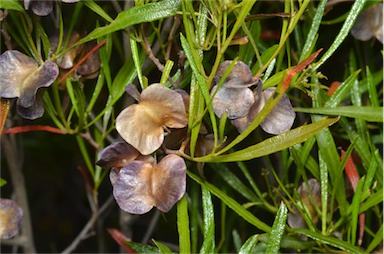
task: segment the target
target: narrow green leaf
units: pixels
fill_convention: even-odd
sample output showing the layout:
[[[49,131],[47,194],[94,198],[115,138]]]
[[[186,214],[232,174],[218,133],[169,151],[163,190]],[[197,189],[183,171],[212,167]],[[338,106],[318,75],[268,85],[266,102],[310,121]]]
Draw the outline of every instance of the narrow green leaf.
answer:
[[[317,232],[309,230],[310,229],[294,229],[293,231],[298,234],[302,234],[305,235],[319,243],[321,243],[329,245],[340,249],[346,251],[353,253],[364,253],[366,252],[357,247],[351,244],[337,238],[329,236],[325,236]]]
[[[252,191],[247,188],[244,184],[235,174],[230,171],[226,165],[226,164],[221,163],[217,164],[216,163],[211,165],[211,167],[215,168],[215,172],[232,188],[250,201],[254,202],[258,200],[260,199],[252,192]]]
[[[345,130],[350,140],[354,140],[357,139],[356,146],[355,148],[363,162],[366,166],[367,168],[369,164],[370,166],[371,155],[369,145],[363,140],[361,138],[358,134],[354,128],[354,126],[345,118],[341,118],[339,124],[340,122],[341,127]]]
[[[72,106],[75,110],[78,116],[80,114],[78,106],[77,99],[75,96],[74,88],[73,87],[72,83],[70,79],[66,79],[66,85],[69,96],[71,100]]]
[[[127,245],[133,249],[138,253],[159,253],[159,249],[151,245],[147,244],[138,243],[134,242],[125,242],[126,244]]]
[[[201,124],[203,122],[200,120],[196,119],[196,117],[201,117],[204,111],[204,100],[200,90],[198,87],[198,84],[195,76],[192,76],[191,80],[190,89],[190,98],[188,122],[188,130],[190,133],[190,148],[191,156],[194,157],[197,140],[199,136]]]
[[[248,160],[260,157],[280,151],[290,147],[296,144],[302,143],[322,130],[333,124],[338,121],[339,118],[328,118],[311,124],[305,125],[265,140],[255,145],[250,146],[244,149],[228,154],[216,156],[210,156],[195,158],[196,161],[205,162],[226,162],[241,161]]]
[[[317,162],[310,154],[311,151],[313,146],[316,141],[316,138],[310,138],[305,142],[303,146],[299,144],[295,145],[292,147],[290,149],[292,156],[299,170],[300,170],[304,167],[306,167],[316,179],[320,178],[319,166]]]
[[[366,253],[372,253],[374,249],[378,246],[383,243],[383,225],[382,223],[379,229],[378,229],[376,234],[375,235],[373,239],[370,243],[367,249],[366,248]]]
[[[262,81],[264,82],[269,79],[270,76],[275,67],[276,62],[276,58],[274,59],[273,59],[267,68],[264,74]]]
[[[238,253],[241,254],[248,254],[253,252],[253,249],[258,241],[258,235],[254,235],[250,237],[249,237],[246,242],[242,245]]]
[[[215,229],[214,214],[214,210],[210,192],[204,185],[201,186],[202,190],[202,204],[203,208],[204,226],[204,233],[203,231],[204,238],[200,252],[201,253],[213,253],[215,248]]]
[[[353,86],[353,82],[357,79],[357,77],[360,72],[360,70],[357,70],[350,75],[335,91],[329,99],[325,104],[325,107],[333,108],[340,104],[349,94],[352,86]]]
[[[0,179],[0,187],[4,186],[7,182],[5,179],[1,178]]]
[[[361,200],[362,196],[361,196],[363,185],[365,179],[364,177],[360,179],[353,197],[351,205],[351,209],[352,211],[350,223],[351,235],[351,241],[350,239],[351,244],[355,245],[356,241],[357,227],[359,223],[358,222],[359,213],[359,209],[361,202]]]
[[[113,19],[94,1],[82,1],[82,3],[94,12],[96,13],[107,21],[109,22],[113,22]]]
[[[261,58],[262,62],[255,65],[254,66],[252,69],[252,73],[256,73],[262,66],[265,63],[271,58],[276,51],[278,47],[278,45],[273,45],[264,51],[264,52],[261,56]],[[282,77],[280,77],[279,81],[280,81]],[[268,82],[267,80],[266,82]]]
[[[360,213],[364,212],[377,205],[378,205],[383,202],[383,189],[380,189],[376,192],[370,195],[360,207],[359,211]]]
[[[319,61],[315,63],[313,67],[315,70],[319,68],[326,60],[328,60],[342,43],[349,33],[357,17],[364,6],[364,5],[367,0],[356,0],[353,5],[349,13],[347,18],[344,23],[339,33],[330,47],[324,54],[320,59]]]
[[[197,253],[198,251],[198,245],[199,247],[201,243],[200,241],[199,234],[201,230],[202,227],[200,227],[201,223],[200,208],[201,201],[200,197],[201,195],[200,189],[201,189],[199,184],[195,182],[191,182],[190,187],[188,191],[188,193],[190,196],[189,208],[190,216],[191,239],[191,252],[193,253]]]
[[[227,115],[226,113],[220,118],[219,123],[219,135],[220,141],[223,141],[225,138],[225,130],[227,119]]]
[[[187,200],[185,196],[183,196],[183,198],[178,202],[177,207],[177,222],[179,237],[179,243],[180,253],[190,253],[191,251],[190,233],[189,224],[188,208],[188,204]]]
[[[79,135],[76,135],[76,137],[81,153],[83,158],[92,177],[93,178],[95,177],[95,173],[94,168],[88,153],[86,145],[83,138]]]
[[[233,241],[235,248],[236,252],[240,252],[239,251],[242,245],[242,241],[239,233],[238,230],[234,229],[232,231],[232,235]]]
[[[101,69],[103,70],[105,78],[108,88],[111,88],[112,84],[111,72],[110,65],[110,61],[112,50],[113,42],[113,38],[111,35],[107,35],[105,45],[99,49],[100,58],[101,62]],[[101,37],[98,41],[99,44],[100,42],[102,38]]]
[[[201,45],[205,42],[206,38],[206,34],[208,25],[208,10],[205,6],[204,4],[200,4],[199,7],[199,14],[197,18],[197,27],[196,31],[197,37],[198,44]],[[201,49],[201,53],[202,55],[202,51]]]
[[[160,253],[172,253],[172,251],[164,244],[160,242],[156,241],[152,239],[152,241],[153,241],[160,251]]]
[[[284,203],[282,201],[278,211],[268,240],[267,247],[265,253],[278,253],[283,235],[285,230],[286,221],[288,214],[288,210]]]
[[[321,0],[317,7],[314,18],[313,18],[310,30],[308,34],[300,56],[299,62],[300,62],[308,57],[311,53],[311,51],[313,47],[313,43],[316,42],[315,38],[316,38],[321,22],[327,0]]]
[[[133,60],[136,70],[137,76],[139,80],[141,87],[141,88],[143,91],[146,87],[144,83],[143,78],[141,67],[142,62],[140,61],[139,54],[136,42],[134,39],[130,38],[130,43],[132,55]]]
[[[376,87],[373,81],[373,78],[368,65],[366,67],[366,75],[367,75],[366,79],[368,88],[369,96],[372,106],[374,106],[379,107],[380,105],[377,93]]]
[[[242,25],[242,29],[246,36],[248,36],[249,41],[250,42],[244,45],[240,45],[238,53],[238,57],[246,64],[250,66],[254,61],[254,57],[256,57],[257,61],[256,65],[260,68],[261,67],[263,62],[261,58],[257,44],[260,40],[261,28],[261,24],[260,20],[254,20],[251,22],[244,22]],[[252,72],[256,74],[257,71]]]
[[[45,110],[49,115],[51,119],[59,129],[64,130],[65,130],[65,128],[58,118],[58,113],[55,108],[49,94],[47,93],[45,93],[43,97],[44,102],[44,106]]]
[[[243,23],[244,23],[245,19],[249,13],[256,1],[257,0],[248,0],[241,2],[242,6],[241,9],[236,17],[236,21],[232,28],[230,33],[229,35],[224,42],[221,49],[221,53],[224,53],[227,48]]]
[[[161,84],[166,84],[170,86],[171,86],[171,83],[170,85],[168,81],[170,74],[170,73],[174,64],[174,62],[170,60],[167,60],[165,65],[164,68],[160,81]]]
[[[248,169],[244,162],[238,161],[236,163],[242,172],[249,183],[252,187],[258,198],[252,200],[255,200],[260,199],[265,207],[266,208],[273,213],[275,213],[277,212],[277,208],[269,203],[269,202],[265,200],[265,196],[264,195],[257,185],[257,184],[253,176],[253,173],[251,174]]]
[[[365,120],[371,122],[383,122],[383,107],[360,106],[339,106],[341,107],[329,108],[302,108],[298,107],[293,109],[297,112],[302,112],[306,113],[319,114],[335,116],[342,116],[360,119]]]
[[[13,10],[20,11],[24,12],[24,8],[21,5],[19,1],[15,0],[1,0],[0,3],[0,9]]]
[[[180,0],[165,0],[158,2],[151,3],[144,5],[136,6],[120,13],[118,15],[109,25],[95,29],[86,36],[77,42],[74,46],[80,45],[86,42],[114,32],[128,27],[136,24],[153,21],[169,17],[175,15],[180,8]]]
[[[322,203],[321,209],[321,213],[322,231],[323,235],[326,232],[327,226],[328,197],[328,170],[327,165],[323,158],[323,157],[319,151],[320,176],[321,196],[321,205]]]
[[[375,173],[376,175],[376,170],[379,168],[377,162],[374,157],[374,155],[372,155],[372,157],[371,162],[367,171],[364,183],[364,185],[362,193],[370,192],[369,191],[372,185],[372,183],[374,179]]]
[[[253,225],[259,229],[265,232],[270,232],[271,228],[266,224],[260,220],[233,199],[225,194],[225,193],[213,185],[207,182],[202,180],[191,172],[187,171],[188,176],[201,185],[204,185],[210,192],[211,193],[217,197],[240,216]]]
[[[281,248],[284,248],[298,250],[304,250],[312,248],[315,244],[315,242],[310,240],[301,240],[296,237],[286,236],[288,235],[283,235],[280,245]],[[267,243],[269,239],[270,235],[269,233],[265,233],[259,235],[258,239],[260,242]]]
[[[199,64],[195,62],[195,60],[193,56],[193,50],[188,43],[188,42],[185,37],[181,34],[180,37],[181,43],[190,65],[194,75],[196,77],[197,83],[197,84],[206,103],[212,126],[214,136],[215,144],[216,145],[217,144],[218,136],[218,131],[216,118],[211,101],[210,95],[207,83],[205,79],[202,74],[199,70],[198,65]]]
[[[86,110],[87,114],[93,111],[93,106],[94,106],[96,102],[99,97],[101,91],[104,85],[105,78],[104,71],[102,70],[100,70],[98,77],[91,99],[88,104]]]

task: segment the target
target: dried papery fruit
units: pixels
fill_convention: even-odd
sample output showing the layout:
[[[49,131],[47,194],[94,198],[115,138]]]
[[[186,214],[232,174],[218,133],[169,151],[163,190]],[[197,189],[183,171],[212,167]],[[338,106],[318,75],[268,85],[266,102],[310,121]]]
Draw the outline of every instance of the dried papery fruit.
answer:
[[[291,103],[287,95],[283,94],[282,98],[263,121],[260,125],[262,129],[266,132],[270,134],[279,134],[284,132],[290,130],[294,122],[296,114],[293,110]],[[260,85],[255,91],[255,102],[250,109],[248,115],[244,117],[232,120],[231,122],[237,129],[240,133],[244,131],[250,124],[255,118],[262,109],[267,101],[272,95],[277,88],[269,88],[260,93],[261,87]]]
[[[315,206],[319,209],[321,209],[321,187],[319,182],[316,179],[312,178],[308,180],[308,185],[304,182],[299,186],[298,191],[299,197],[302,203],[306,208],[309,213],[314,224],[318,223],[318,217]],[[287,219],[288,225],[292,228],[306,228],[307,226],[302,216],[299,212],[295,206],[292,212],[288,212],[288,221]]]
[[[30,7],[34,14],[35,14],[39,16],[47,16],[53,9],[53,0],[24,0],[24,6],[25,10],[28,10]],[[63,0],[60,2],[69,3],[74,3],[80,1],[78,0]]]
[[[164,128],[182,128],[187,125],[188,119],[182,97],[180,94],[160,84],[152,84],[145,89],[141,94],[139,103],[131,105],[122,111],[118,116],[116,120],[116,128],[122,138],[138,150],[141,154],[146,155],[150,154],[157,150],[160,147],[164,140]]]
[[[39,16],[47,16],[53,9],[53,1],[47,0],[24,0],[24,7],[27,11],[30,8],[34,14],[38,15]]]
[[[357,39],[364,41],[371,39],[372,37],[376,37],[382,44],[383,42],[383,3],[379,3],[369,7],[361,12],[356,20],[354,25],[351,30],[351,34]]]
[[[238,60],[220,88],[218,90],[218,84],[232,61],[227,60],[221,63],[214,78],[216,85],[212,89],[211,94],[213,97],[212,103],[215,114],[220,118],[225,114],[227,114],[228,119],[234,119],[246,116],[250,108],[254,103],[254,96],[249,87],[258,84],[260,80],[254,80],[250,68],[244,63]]]
[[[61,76],[60,81],[66,79],[64,78],[73,72],[75,79],[92,79],[98,76],[101,63],[99,52],[97,49],[105,42],[103,41],[96,45],[96,41],[92,41],[72,48],[67,52],[63,56],[56,61],[61,69]],[[81,39],[81,35],[77,31],[73,31],[70,36],[67,47],[71,47],[74,44]],[[52,50],[55,51],[57,48],[59,40],[58,36],[53,36],[49,39],[52,46]],[[68,34],[64,34],[63,41],[66,41]],[[68,74],[65,70],[70,69],[73,68]]]
[[[180,198],[184,195],[186,188],[186,166],[184,160],[180,157],[174,154],[166,155],[155,167],[150,163],[139,161],[133,161],[129,163],[119,171],[112,170],[110,174],[110,179],[113,186],[113,194],[118,204],[122,210],[134,214],[144,214],[151,210],[153,206],[157,207],[161,212],[168,212]]]
[[[214,97],[212,101],[213,108],[216,115],[220,118],[225,114],[227,114],[228,119],[234,119],[245,116],[248,114],[250,108],[254,102],[254,97],[252,91],[248,88],[228,88],[222,87],[216,92],[217,85],[212,88],[212,94],[216,93]]]
[[[228,87],[239,88],[239,86],[243,85],[247,88],[250,83],[254,82],[250,68],[245,63],[241,61],[237,61],[226,78],[223,84],[223,86]],[[232,60],[227,60],[222,63],[219,66],[215,76],[214,75],[214,80],[215,84],[219,84],[219,83],[225,72],[232,62]]]
[[[119,169],[123,167],[131,161],[135,160],[141,154],[134,147],[124,141],[120,141],[111,144],[103,149],[99,154],[99,159],[96,164],[104,168],[112,168]]]
[[[183,100],[186,112],[189,113],[190,97],[188,93],[185,90],[179,89],[174,90],[181,95]]]
[[[268,133],[276,135],[290,130],[294,122],[296,115],[292,107],[289,97],[284,93],[280,100],[277,104],[263,121],[260,125],[263,130]],[[262,92],[262,95],[265,102],[270,98],[276,89],[274,88],[269,88]]]
[[[154,164],[154,158],[151,156],[145,156],[140,154],[139,151],[125,141],[119,141],[114,143],[113,143],[103,149],[99,154],[99,159],[96,164],[104,168],[112,168],[118,170],[123,167],[130,162],[134,160],[138,160]]]
[[[40,66],[31,58],[16,50],[9,50],[0,55],[0,79],[2,82],[0,88],[0,98],[18,98],[17,103],[17,112],[23,117],[29,119],[35,119],[42,116],[44,111],[42,104],[42,92],[38,88],[49,87],[57,77],[59,72],[57,65],[53,62],[47,61]]]
[[[19,205],[14,201],[9,199],[0,199],[0,238],[3,239],[8,239],[14,237],[19,231],[21,227],[21,224],[23,212]]]
[[[101,64],[101,60],[100,58],[99,51],[96,50],[96,51],[89,56],[85,61],[85,62],[78,67],[76,72],[84,78],[89,79],[96,77],[98,75]],[[92,40],[92,42],[87,43],[84,50],[85,52],[89,52],[92,48],[96,46],[96,42]]]
[[[80,53],[83,47],[83,45],[81,45],[76,47],[72,48],[67,52],[60,58],[57,61],[58,64],[60,68],[65,69],[69,69],[73,67],[74,65],[75,59]],[[73,31],[70,36],[68,43],[68,47],[76,43],[81,37],[79,33],[75,31]],[[56,51],[59,42],[59,38],[58,36],[54,36],[50,38],[50,42],[52,47],[52,51]],[[65,33],[64,36],[63,41],[65,41],[69,34]]]

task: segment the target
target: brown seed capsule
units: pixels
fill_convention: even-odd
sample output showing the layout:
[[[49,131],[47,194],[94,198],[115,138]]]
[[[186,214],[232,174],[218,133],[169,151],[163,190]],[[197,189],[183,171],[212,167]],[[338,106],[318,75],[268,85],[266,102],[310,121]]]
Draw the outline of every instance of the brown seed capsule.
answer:
[[[379,3],[369,7],[361,12],[356,20],[354,25],[351,30],[351,34],[357,39],[364,41],[366,41],[375,36],[382,44],[383,42],[383,3]]]
[[[227,114],[228,119],[234,119],[246,116],[248,114],[249,108],[254,104],[254,97],[252,92],[248,87],[258,84],[260,80],[254,80],[250,68],[244,63],[240,61],[237,61],[229,73],[221,87],[218,90],[218,85],[221,79],[232,62],[233,61],[227,60],[220,64],[213,81],[217,84],[212,89],[211,94],[213,97],[212,104],[216,115],[220,118],[225,114]]]
[[[141,154],[146,155],[150,154],[157,150],[160,147],[164,140],[164,127],[173,128],[182,128],[187,125],[188,119],[182,96],[178,93],[160,84],[152,84],[144,90],[141,94],[139,103],[131,105],[122,111],[118,116],[116,120],[116,128],[122,138],[138,150]]]
[[[18,233],[21,228],[21,223],[23,212],[19,205],[14,201],[9,199],[0,199],[0,238],[3,239],[8,239],[14,237]]]
[[[248,87],[249,85],[250,84],[254,82],[250,68],[245,63],[241,61],[237,61],[228,75],[225,80],[223,86],[228,87],[236,88],[240,88],[242,86]],[[214,82],[217,84],[219,83],[221,79],[225,72],[232,62],[232,60],[227,60],[220,64],[218,69],[214,78]]]
[[[277,104],[263,121],[260,125],[263,130],[268,133],[277,135],[286,131],[290,130],[294,122],[296,114],[294,112],[288,96],[285,93]],[[256,89],[254,93],[255,99],[255,103],[251,107],[247,116],[241,117],[243,118],[233,119],[231,122],[237,129],[240,133],[244,131],[257,116],[264,106],[266,102],[273,94],[276,89],[274,88],[269,88],[262,92],[261,91],[261,86]]]
[[[48,61],[44,62],[41,66],[33,59],[16,50],[9,50],[0,55],[0,79],[2,83],[0,87],[0,98],[18,98],[17,103],[17,112],[23,117],[27,119],[35,119],[42,116],[44,111],[42,103],[42,93],[40,92],[40,88],[45,87],[49,87],[57,77],[59,72],[58,67],[55,63]]]
[[[144,214],[151,210],[153,206],[157,207],[161,212],[168,212],[174,205],[184,195],[186,188],[186,166],[184,160],[175,154],[165,156],[155,167],[149,163],[141,161],[133,161],[129,163],[118,172],[112,170],[110,174],[111,182],[113,186],[113,193],[116,201],[122,210],[134,214]]]
[[[318,220],[318,216],[315,209],[321,209],[321,187],[319,182],[316,179],[312,178],[308,180],[308,185],[304,182],[299,186],[298,191],[299,197],[302,203],[306,208],[309,213],[314,224],[316,224]],[[289,212],[287,221],[289,226],[292,228],[306,228],[307,226],[302,216],[299,212],[295,206],[293,212]]]

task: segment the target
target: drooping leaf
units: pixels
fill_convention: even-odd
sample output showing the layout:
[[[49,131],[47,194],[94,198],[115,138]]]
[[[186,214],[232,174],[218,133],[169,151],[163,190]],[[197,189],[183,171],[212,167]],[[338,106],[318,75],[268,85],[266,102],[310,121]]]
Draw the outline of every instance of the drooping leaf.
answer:
[[[321,114],[335,116],[342,116],[361,119],[371,122],[383,122],[383,107],[358,106],[339,106],[341,107],[329,108],[293,108],[298,112],[310,113],[315,114]]]
[[[177,222],[179,237],[179,243],[180,253],[190,253],[191,251],[191,243],[189,223],[188,207],[188,203],[186,198],[185,196],[178,202],[177,209]]]
[[[279,135],[270,138],[259,143],[255,145],[250,146],[244,149],[228,154],[216,156],[208,156],[199,158],[195,158],[196,161],[207,162],[223,162],[242,161],[260,157],[280,151],[292,146],[303,142],[315,135],[323,129],[337,122],[339,118],[329,118],[314,123],[302,126]]]
[[[152,240],[158,248],[160,251],[160,253],[166,253],[168,254],[173,252],[169,249],[169,247],[165,245],[165,244],[158,241]]]
[[[188,176],[190,177],[201,185],[204,185],[209,191],[209,192],[217,197],[223,202],[230,208],[236,212],[237,214],[256,227],[265,232],[270,232],[271,228],[266,224],[262,221],[260,220],[247,210],[241,205],[218,188],[215,186],[205,181],[203,181],[198,177],[192,173],[188,171]]]
[[[101,37],[119,30],[124,29],[130,26],[141,23],[154,21],[160,19],[166,18],[176,14],[176,13],[180,8],[180,0],[166,0],[158,2],[151,3],[144,5],[136,6],[120,13],[118,15],[109,25],[95,29],[85,37],[76,43],[77,46],[91,40]]]
[[[288,210],[284,203],[282,202],[277,213],[274,223],[271,230],[269,239],[268,240],[266,251],[265,253],[278,253],[283,235],[285,231],[285,228]]]
[[[314,231],[312,231],[308,229],[295,229],[294,232],[298,234],[303,234],[314,240],[316,240],[316,242],[326,244],[340,249],[346,251],[353,253],[366,253],[363,250],[347,242],[343,241],[331,236],[326,236]]]
[[[24,11],[23,7],[21,6],[19,1],[15,0],[1,0],[0,3],[0,9],[14,10],[19,11]]]
[[[204,238],[203,243],[201,248],[200,253],[212,253],[214,252],[215,244],[215,231],[214,214],[214,210],[210,192],[209,191],[205,186],[202,186],[202,200],[203,204],[204,220],[204,232],[203,230]]]

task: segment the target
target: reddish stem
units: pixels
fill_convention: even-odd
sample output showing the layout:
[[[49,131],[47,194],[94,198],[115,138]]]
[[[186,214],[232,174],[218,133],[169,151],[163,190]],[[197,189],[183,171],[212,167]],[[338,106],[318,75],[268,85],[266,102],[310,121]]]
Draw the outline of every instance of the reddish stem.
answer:
[[[288,69],[287,72],[283,85],[282,84],[283,91],[286,91],[294,75],[298,73],[298,72],[302,70],[312,62],[323,49],[322,48],[317,51],[313,53],[306,59],[297,65]]]
[[[19,126],[13,127],[3,131],[2,134],[14,134],[27,132],[34,131],[45,131],[53,133],[62,134],[66,134],[66,132],[57,128],[56,128],[49,126],[37,125],[33,125],[35,126]]]
[[[131,240],[118,230],[113,228],[108,228],[107,230],[108,232],[115,241],[124,249],[129,253],[138,253],[128,245],[127,242],[130,242]]]
[[[59,81],[60,84],[62,82],[72,73],[83,63],[84,63],[87,58],[99,48],[104,44],[105,44],[107,39],[104,39],[94,47],[81,59],[77,62],[73,68],[62,77]]]
[[[360,180],[359,175],[352,158],[353,157],[349,156],[346,163],[345,168],[345,172],[350,183],[354,191],[355,193],[356,191],[357,185],[359,181]],[[361,246],[362,244],[364,234],[365,220],[365,213],[361,213],[359,216],[359,234],[358,245]],[[342,161],[345,155],[345,151],[341,150],[341,159]]]
[[[354,191],[355,193],[356,191],[357,185],[360,179],[356,168],[354,164],[353,160],[351,156],[350,155],[347,159],[347,161],[345,167],[345,172],[352,187]],[[341,159],[342,161],[345,155],[345,151],[342,151],[341,154]]]

